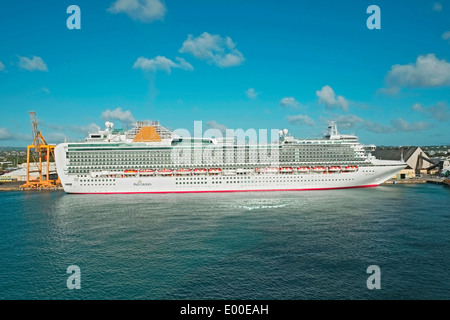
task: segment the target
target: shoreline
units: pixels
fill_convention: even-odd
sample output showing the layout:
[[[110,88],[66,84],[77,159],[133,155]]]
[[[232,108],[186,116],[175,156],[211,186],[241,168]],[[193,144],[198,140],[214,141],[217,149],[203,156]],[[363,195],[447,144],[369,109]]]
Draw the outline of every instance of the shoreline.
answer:
[[[381,184],[381,185],[394,184],[423,184],[425,183],[438,184],[450,186],[450,179],[443,177],[431,177],[429,178],[415,178],[398,180],[396,179],[390,179]]]

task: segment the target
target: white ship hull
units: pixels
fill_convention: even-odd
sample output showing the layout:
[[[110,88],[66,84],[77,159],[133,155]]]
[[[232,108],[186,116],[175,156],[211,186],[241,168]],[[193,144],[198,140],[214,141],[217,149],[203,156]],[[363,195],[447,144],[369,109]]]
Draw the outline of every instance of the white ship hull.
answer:
[[[390,178],[406,166],[402,162],[382,161],[378,164],[362,167],[353,172],[313,172],[265,173],[249,172],[229,176],[222,174],[183,174],[159,175],[148,176],[137,173],[133,175],[121,175],[98,172],[95,177],[89,176],[80,177],[64,174],[65,162],[64,151],[56,149],[56,157],[58,173],[65,192],[70,193],[90,194],[139,193],[196,193],[219,192],[286,191],[318,190],[348,188],[371,187],[377,186]],[[61,145],[56,148],[63,149]]]
[[[66,193],[97,194],[128,193],[174,193],[274,191],[315,190],[366,187],[377,186],[390,178],[405,167],[406,163],[402,161],[384,161],[376,159],[357,140],[357,136],[339,135],[334,124],[330,125],[328,134],[322,139],[301,140],[280,134],[280,142],[275,144],[260,144],[230,143],[226,140],[203,138],[199,140],[183,137],[177,137],[157,123],[138,123],[134,129],[124,134],[113,132],[111,123],[106,122],[107,129],[91,135],[85,142],[63,143],[55,146],[55,157],[58,176]]]

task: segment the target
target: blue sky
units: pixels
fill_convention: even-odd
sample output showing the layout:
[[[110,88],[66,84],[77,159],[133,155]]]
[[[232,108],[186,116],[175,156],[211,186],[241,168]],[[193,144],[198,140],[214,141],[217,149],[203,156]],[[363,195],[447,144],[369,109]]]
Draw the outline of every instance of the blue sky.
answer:
[[[133,120],[157,120],[170,129],[184,128],[193,132],[194,121],[203,121],[203,128],[257,129],[287,129],[296,137],[320,137],[330,120],[337,120],[339,131],[358,135],[362,143],[382,145],[427,145],[450,144],[450,1],[362,1],[241,0],[237,1],[172,0],[24,1],[0,2],[0,146],[24,146],[32,142],[29,111],[35,111],[39,120],[39,128],[50,143],[82,139],[97,125],[103,127],[105,120],[113,121],[116,128],[129,126]],[[371,4],[380,7],[381,29],[369,29],[366,22],[372,14],[365,11]],[[81,9],[80,29],[68,29],[67,23],[73,12],[67,13],[69,5],[76,5]]]

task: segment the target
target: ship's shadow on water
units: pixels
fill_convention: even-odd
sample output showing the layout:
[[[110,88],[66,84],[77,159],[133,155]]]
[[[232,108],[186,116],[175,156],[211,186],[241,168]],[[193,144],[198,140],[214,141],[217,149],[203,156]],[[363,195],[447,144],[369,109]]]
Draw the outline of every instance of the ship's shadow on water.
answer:
[[[450,222],[448,189],[433,185],[411,186],[383,186],[365,189],[289,192],[264,192],[185,194],[70,195],[59,192],[42,192],[1,194],[6,211],[2,215],[4,260],[0,269],[2,298],[15,299],[323,299],[450,299],[449,285],[450,243],[448,233]],[[68,290],[66,283],[69,276],[66,271],[69,265],[78,265],[81,271],[81,290]],[[370,265],[379,266],[381,289],[367,289],[367,279],[372,275],[366,272]]]

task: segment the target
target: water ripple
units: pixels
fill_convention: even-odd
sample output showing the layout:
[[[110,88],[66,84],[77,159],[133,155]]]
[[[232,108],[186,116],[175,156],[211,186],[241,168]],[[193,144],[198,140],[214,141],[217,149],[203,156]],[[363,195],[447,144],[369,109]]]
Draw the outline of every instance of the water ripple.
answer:
[[[450,235],[449,191],[441,186],[422,185],[418,186],[385,186],[369,189],[259,193],[158,195],[67,195],[61,192],[1,193],[2,209],[0,217],[2,262],[0,266],[0,298],[5,299],[314,299],[449,299]],[[382,289],[373,291],[366,288],[367,267],[374,264],[380,266],[382,273]],[[81,268],[82,290],[70,290],[66,288],[67,267],[74,264]]]

